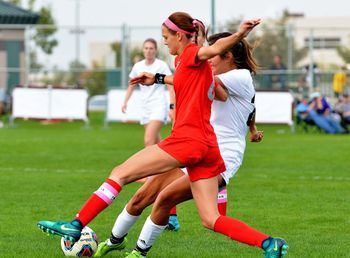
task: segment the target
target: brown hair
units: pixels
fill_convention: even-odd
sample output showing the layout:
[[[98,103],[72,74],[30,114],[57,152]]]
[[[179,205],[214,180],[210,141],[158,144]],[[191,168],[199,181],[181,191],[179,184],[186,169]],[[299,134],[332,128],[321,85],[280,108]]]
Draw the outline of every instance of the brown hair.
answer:
[[[156,50],[157,48],[157,41],[155,39],[151,38],[147,38],[143,43],[143,45],[148,42],[152,43],[155,47]]]
[[[204,39],[207,39],[207,35],[208,35],[209,28],[206,28],[204,24],[201,20],[197,19],[195,19],[195,24],[197,24],[198,30],[196,34],[195,35],[195,41],[196,45],[198,43],[197,40],[199,32],[200,31],[202,32]]]
[[[219,56],[224,57],[227,52],[231,52],[233,56],[233,62],[237,67],[239,69],[246,69],[250,71],[251,73],[256,74],[257,68],[258,70],[258,65],[252,54],[253,47],[244,39],[240,41],[224,53]],[[232,34],[228,32],[222,32],[224,33],[219,33],[212,35],[208,38],[209,45],[211,45],[215,43],[219,39],[231,36]]]
[[[176,12],[172,14],[167,18],[170,20],[177,26],[181,29],[187,32],[192,33],[190,34],[185,34],[187,38],[192,38],[190,37],[195,36],[195,42],[197,45],[197,40],[200,24],[199,26],[198,22],[205,28],[204,24],[200,21],[196,19],[193,19],[188,13],[182,12]],[[169,29],[163,22],[163,26],[167,27],[167,28],[172,35],[176,34],[176,31]]]

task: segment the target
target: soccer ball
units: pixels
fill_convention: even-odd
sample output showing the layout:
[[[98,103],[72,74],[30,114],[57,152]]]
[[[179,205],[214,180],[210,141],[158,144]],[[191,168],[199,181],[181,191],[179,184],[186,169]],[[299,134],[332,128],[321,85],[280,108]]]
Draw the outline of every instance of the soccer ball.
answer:
[[[73,244],[70,240],[65,240],[62,236],[61,241],[61,248],[65,256],[84,257],[91,257],[96,252],[98,244],[97,237],[94,231],[90,228],[86,226],[87,227],[84,227],[81,233],[81,236],[79,240]]]

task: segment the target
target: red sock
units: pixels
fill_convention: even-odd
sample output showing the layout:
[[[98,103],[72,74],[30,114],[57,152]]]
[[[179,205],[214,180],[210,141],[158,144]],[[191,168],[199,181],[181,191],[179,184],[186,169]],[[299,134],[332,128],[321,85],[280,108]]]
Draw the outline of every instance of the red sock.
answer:
[[[229,237],[234,240],[250,245],[255,246],[262,247],[262,242],[270,236],[268,236],[252,228],[243,222],[236,219],[224,216],[220,216],[215,223],[214,227],[214,231],[225,235]]]
[[[174,206],[170,211],[170,215],[177,215],[176,206]]]
[[[87,201],[76,216],[75,220],[78,220],[85,226],[92,220],[102,211],[109,206],[112,202],[118,195],[121,190],[122,189],[120,185],[111,179],[107,179],[100,187],[97,191],[95,191],[92,195]]]
[[[220,215],[225,216],[226,216],[227,204],[227,191],[226,186],[219,191],[217,199],[218,207],[218,208]]]

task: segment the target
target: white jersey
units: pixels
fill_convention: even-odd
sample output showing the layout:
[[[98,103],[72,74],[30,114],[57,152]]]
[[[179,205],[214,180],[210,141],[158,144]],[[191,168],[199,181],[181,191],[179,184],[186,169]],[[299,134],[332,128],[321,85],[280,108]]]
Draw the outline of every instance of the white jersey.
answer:
[[[217,76],[228,90],[229,95],[227,100],[225,102],[219,101],[214,101],[213,103],[211,117],[211,123],[216,134],[220,152],[226,165],[227,171],[222,173],[227,185],[230,178],[235,174],[242,163],[246,144],[246,135],[248,131],[248,122],[255,110],[254,100],[255,96],[255,91],[252,77],[248,69],[235,69],[219,75]]]
[[[165,85],[161,84],[154,84],[151,86],[145,86],[140,83],[140,88],[142,97],[142,101],[144,106],[149,105],[158,105],[156,104],[162,105],[162,103],[166,103],[165,90]],[[129,75],[130,79],[131,78],[135,77],[143,72],[148,72],[153,74],[158,73],[169,75],[171,75],[171,72],[168,66],[163,60],[156,59],[151,65],[147,65],[145,60],[136,63],[133,67]]]

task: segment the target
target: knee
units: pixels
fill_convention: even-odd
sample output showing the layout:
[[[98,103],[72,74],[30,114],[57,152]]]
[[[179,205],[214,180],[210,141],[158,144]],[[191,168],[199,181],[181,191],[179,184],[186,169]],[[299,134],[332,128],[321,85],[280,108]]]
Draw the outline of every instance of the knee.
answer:
[[[141,214],[144,209],[150,205],[154,200],[154,196],[151,194],[147,194],[143,189],[139,189],[141,190],[137,191],[128,203],[129,212],[130,211],[131,211],[135,214]]]
[[[157,209],[165,211],[169,211],[170,214],[170,211],[176,204],[173,199],[172,196],[165,194],[161,192],[158,196],[156,200],[155,205],[157,208]]]
[[[122,173],[123,171],[122,163],[121,165],[115,167],[112,171],[110,175],[110,179],[111,179],[116,182],[122,186],[123,186],[131,182],[133,182],[132,181],[129,175],[125,173]]]
[[[149,135],[150,136],[145,136],[144,141],[144,146],[147,146],[145,147],[153,145],[157,143],[157,141],[154,137]]]
[[[131,210],[135,213],[140,214],[143,210],[145,208],[143,204],[142,196],[145,196],[142,194],[136,193],[131,199],[128,203],[129,210],[131,211]]]

